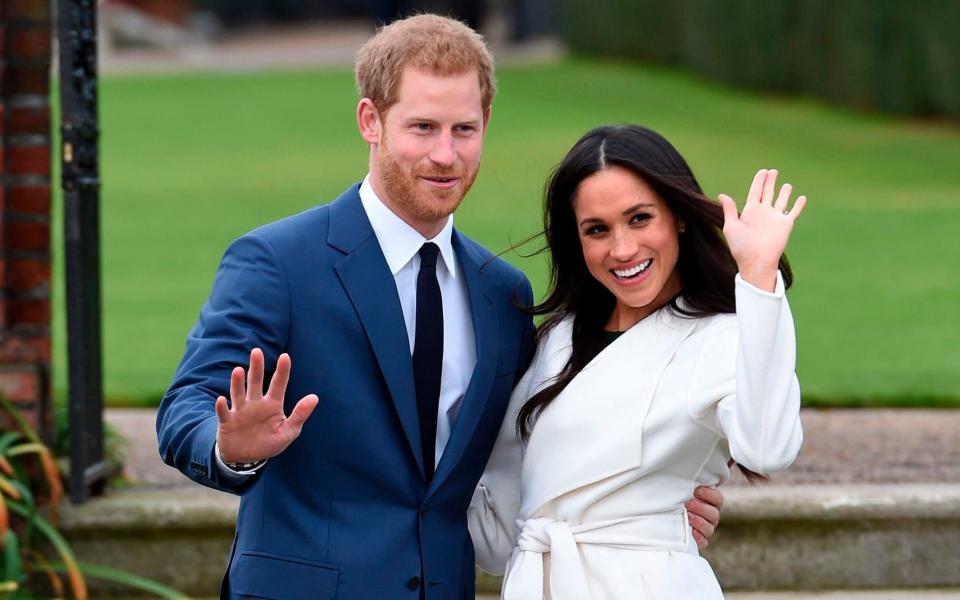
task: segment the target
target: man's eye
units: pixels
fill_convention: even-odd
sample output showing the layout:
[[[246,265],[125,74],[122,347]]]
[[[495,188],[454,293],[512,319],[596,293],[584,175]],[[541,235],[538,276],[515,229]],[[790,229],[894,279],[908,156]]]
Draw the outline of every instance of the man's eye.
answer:
[[[415,125],[416,129],[420,131],[430,131],[431,129],[431,125],[427,123],[419,123]]]

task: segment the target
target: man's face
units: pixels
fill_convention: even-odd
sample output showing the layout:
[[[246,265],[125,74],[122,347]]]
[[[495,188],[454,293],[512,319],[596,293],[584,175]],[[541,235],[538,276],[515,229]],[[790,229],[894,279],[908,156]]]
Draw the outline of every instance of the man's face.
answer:
[[[473,184],[479,168],[486,117],[481,104],[481,93],[477,74],[473,71],[451,76],[438,76],[409,66],[402,74],[396,101],[387,111],[376,115],[379,122],[379,134],[371,142],[371,180],[377,194],[398,216],[430,239],[440,230]],[[361,130],[363,117],[361,108]]]

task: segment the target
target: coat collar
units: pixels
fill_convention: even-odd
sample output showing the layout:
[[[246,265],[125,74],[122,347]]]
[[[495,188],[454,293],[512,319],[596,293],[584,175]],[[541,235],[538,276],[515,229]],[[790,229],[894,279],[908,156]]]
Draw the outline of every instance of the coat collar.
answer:
[[[344,254],[333,266],[359,317],[389,390],[392,401],[411,451],[422,475],[423,468],[416,400],[408,338],[403,315],[394,279],[373,230],[360,202],[359,186],[354,185],[331,204],[328,244]]]
[[[461,408],[442,456],[430,489],[430,493],[445,481],[462,456],[484,411],[493,383],[498,356],[499,340],[499,322],[493,300],[495,296],[492,289],[495,284],[484,268],[488,261],[458,232],[454,229],[452,241],[467,286],[476,346],[476,364],[462,402]]]
[[[600,480],[617,476],[640,466],[643,425],[663,372],[681,344],[695,328],[697,320],[678,317],[670,308],[664,308],[639,322],[599,353],[539,415],[526,448],[522,467],[523,497],[522,515],[528,517],[549,501],[570,491]],[[537,380],[548,379],[562,369],[570,355],[572,318],[560,323],[545,341],[543,364],[537,364]]]
[[[422,474],[423,468],[416,399],[408,337],[393,275],[360,201],[359,184],[351,187],[330,205],[330,224],[327,243],[345,255],[336,262],[334,268],[361,321],[389,390],[392,401],[411,451]],[[454,229],[451,236],[452,246],[467,286],[475,337],[477,362],[463,399],[460,411],[430,487],[431,491],[437,488],[450,474],[462,456],[483,413],[492,386],[498,355],[499,340],[498,319],[493,301],[494,295],[492,288],[495,284],[485,270],[486,258]]]

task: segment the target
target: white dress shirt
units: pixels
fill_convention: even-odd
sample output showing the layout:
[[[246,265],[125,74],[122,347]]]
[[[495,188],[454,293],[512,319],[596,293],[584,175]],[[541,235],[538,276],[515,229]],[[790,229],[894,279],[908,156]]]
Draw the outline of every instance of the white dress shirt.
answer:
[[[371,186],[368,175],[362,182],[359,192],[363,207],[395,281],[404,319],[411,355],[415,346],[416,314],[416,286],[420,263],[419,250],[424,243],[433,242],[439,247],[441,260],[437,262],[436,272],[443,302],[443,355],[435,450],[436,464],[439,463],[457,417],[476,363],[475,339],[467,287],[462,275],[458,277],[458,264],[452,244],[453,220],[452,214],[443,229],[432,239],[428,240],[388,208],[378,197]],[[262,464],[250,471],[236,471],[226,466],[217,449],[216,456],[218,468],[228,478],[246,477],[257,471]]]
[[[408,337],[411,356],[415,345],[416,313],[416,286],[420,263],[419,250],[425,242],[434,242],[441,251],[436,271],[442,298],[444,326],[442,372],[437,424],[435,455],[438,464],[460,410],[463,398],[476,364],[476,348],[467,287],[462,275],[458,276],[457,259],[452,245],[453,219],[452,214],[443,229],[432,239],[428,240],[389,209],[376,195],[366,176],[359,189],[361,201],[395,281]]]

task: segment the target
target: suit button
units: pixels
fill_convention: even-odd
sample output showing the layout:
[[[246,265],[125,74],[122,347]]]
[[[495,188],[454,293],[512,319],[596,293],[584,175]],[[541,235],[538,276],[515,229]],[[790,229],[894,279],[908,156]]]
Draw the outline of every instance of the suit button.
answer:
[[[409,579],[407,583],[407,587],[411,590],[415,591],[415,590],[419,589],[420,585],[420,577],[414,576]]]

